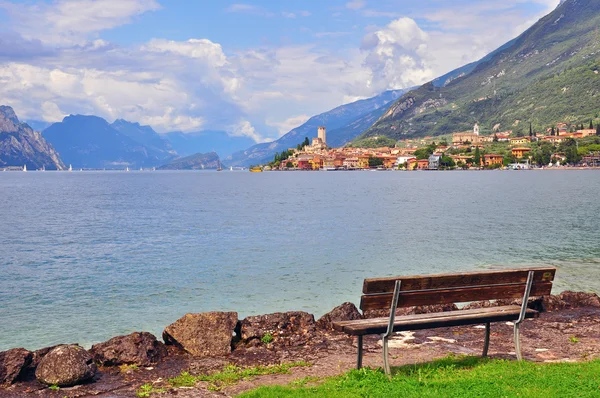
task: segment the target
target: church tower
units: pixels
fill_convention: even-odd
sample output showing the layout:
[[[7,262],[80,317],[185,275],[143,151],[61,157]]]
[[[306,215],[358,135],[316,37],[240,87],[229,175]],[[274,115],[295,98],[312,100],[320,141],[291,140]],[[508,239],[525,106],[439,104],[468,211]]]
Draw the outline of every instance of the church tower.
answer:
[[[476,122],[473,129],[473,133],[478,136],[479,134],[479,127],[477,123]]]
[[[319,126],[318,129],[318,137],[321,141],[323,145],[326,145],[326,127],[322,126]]]

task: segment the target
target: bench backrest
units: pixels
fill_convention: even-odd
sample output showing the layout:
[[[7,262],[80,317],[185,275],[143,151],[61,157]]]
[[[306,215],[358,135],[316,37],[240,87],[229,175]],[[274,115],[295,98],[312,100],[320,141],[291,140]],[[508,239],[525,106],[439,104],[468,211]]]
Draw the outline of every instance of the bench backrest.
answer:
[[[404,307],[467,302],[471,301],[522,298],[525,290],[529,271],[535,271],[530,296],[541,296],[550,294],[556,269],[551,267],[539,268],[519,269],[462,273],[364,279],[360,308],[364,311],[371,310],[390,309],[396,281],[401,281],[400,293],[397,307]]]

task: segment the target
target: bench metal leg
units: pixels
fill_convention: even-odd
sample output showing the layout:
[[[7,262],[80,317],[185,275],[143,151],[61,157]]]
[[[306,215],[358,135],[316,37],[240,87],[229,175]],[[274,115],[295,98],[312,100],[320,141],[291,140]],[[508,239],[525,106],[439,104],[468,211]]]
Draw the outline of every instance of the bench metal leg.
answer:
[[[388,339],[385,334],[383,335],[382,336],[383,354],[384,370],[386,375],[390,376],[391,374],[390,366],[389,361]]]
[[[485,334],[483,351],[482,355],[483,357],[487,357],[488,353],[490,337],[490,323],[486,323],[485,326]]]
[[[515,349],[517,360],[521,361],[523,359],[522,356],[520,342],[520,323],[515,323],[514,328],[514,335]]]
[[[357,369],[361,369],[362,365],[363,347],[363,336],[361,335],[359,335],[357,341],[358,348],[357,351]]]

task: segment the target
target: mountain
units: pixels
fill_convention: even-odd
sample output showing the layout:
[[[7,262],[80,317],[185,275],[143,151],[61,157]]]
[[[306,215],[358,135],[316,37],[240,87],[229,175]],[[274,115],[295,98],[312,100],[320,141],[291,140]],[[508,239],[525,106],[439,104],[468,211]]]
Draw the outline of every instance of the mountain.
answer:
[[[218,153],[220,157],[225,158],[233,153],[249,147],[255,144],[254,140],[246,136],[232,136],[223,131],[208,131],[193,132],[189,133],[173,132],[165,134],[165,138],[169,141],[175,150],[182,156],[186,156],[197,153],[212,152]]]
[[[25,123],[26,123],[35,131],[41,132],[51,125],[53,123],[44,121],[36,120],[26,120]]]
[[[209,153],[199,153],[186,157],[177,159],[159,168],[161,170],[190,170],[213,169],[217,169],[221,164],[218,154],[214,151]]]
[[[111,126],[106,120],[96,116],[72,115],[64,118],[62,122],[53,124],[43,131],[43,135],[57,150],[65,163],[77,168],[104,168],[113,169],[127,167],[147,167],[158,166],[164,162],[164,153],[145,146]]]
[[[143,126],[138,123],[133,123],[122,119],[117,119],[113,124],[112,122],[111,127],[142,145],[146,148],[150,156],[156,158],[157,164],[161,164],[176,158],[178,155],[168,140],[162,137],[149,126]]]
[[[560,122],[588,123],[590,119],[597,119],[600,99],[600,36],[597,29],[600,24],[600,0],[566,0],[550,14],[544,17],[522,34],[474,64],[465,66],[405,94],[394,103],[377,122],[360,137],[383,135],[396,139],[440,134],[470,130],[476,121],[480,124],[482,132],[489,133],[494,130],[527,130],[530,122],[539,131]]]
[[[403,94],[407,90],[389,90],[377,96],[367,99],[340,106],[334,109],[316,116],[311,117],[308,121],[284,135],[277,140],[269,143],[262,143],[236,153],[224,160],[227,164],[242,166],[264,163],[272,160],[275,153],[295,147],[307,137],[311,138],[317,136],[317,128],[324,125],[327,129],[327,144],[331,147],[341,146],[358,136],[376,120],[385,110],[386,106]]]
[[[21,167],[26,165],[29,170],[34,170],[44,167],[49,170],[64,169],[64,165],[59,156],[52,146],[43,138],[42,134],[33,130],[30,126],[25,123],[21,123],[12,108],[7,106],[0,106],[0,167],[15,166]]]

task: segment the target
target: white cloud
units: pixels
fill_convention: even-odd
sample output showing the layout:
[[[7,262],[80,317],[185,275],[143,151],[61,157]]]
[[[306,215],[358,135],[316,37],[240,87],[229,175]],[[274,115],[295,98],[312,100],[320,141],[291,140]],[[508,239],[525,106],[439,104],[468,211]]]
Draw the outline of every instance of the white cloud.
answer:
[[[363,0],[353,0],[346,3],[345,6],[350,9],[357,10],[365,7],[366,6],[366,2]]]
[[[281,135],[282,135],[299,126],[306,122],[310,117],[309,115],[297,115],[299,116],[294,116],[286,119],[282,121],[278,121],[266,120],[266,124],[270,126],[276,127]]]
[[[142,47],[142,50],[153,52],[170,53],[192,58],[200,58],[205,60],[215,66],[223,66],[227,63],[227,59],[224,53],[223,53],[221,45],[212,42],[206,39],[190,39],[184,42],[179,42],[170,40],[158,39],[154,39]]]
[[[428,34],[421,29],[414,20],[405,17],[393,21],[385,27],[368,34],[363,39],[361,48],[366,54],[364,64],[371,72],[371,79],[370,84],[379,89],[393,89],[414,86],[425,82],[435,77],[432,70],[427,61],[428,49],[427,45],[429,38]]]
[[[256,6],[248,4],[244,4],[236,3],[238,4],[233,4],[226,8],[225,11],[231,13],[245,13],[258,16],[271,17],[275,16],[275,14],[261,7]]]
[[[0,1],[0,8],[5,9],[11,17],[19,23],[13,24],[13,29],[27,39],[37,39],[45,43],[55,43],[63,45],[82,44],[101,31],[132,22],[133,17],[148,11],[158,10],[160,6],[156,0],[105,0],[101,1],[89,0],[55,0],[49,3],[32,4],[26,3],[14,3],[6,1]]]
[[[246,136],[252,138],[257,143],[265,141],[265,138],[258,134],[255,129],[252,125],[248,120],[241,120],[236,124],[230,126],[232,135],[237,136]]]

